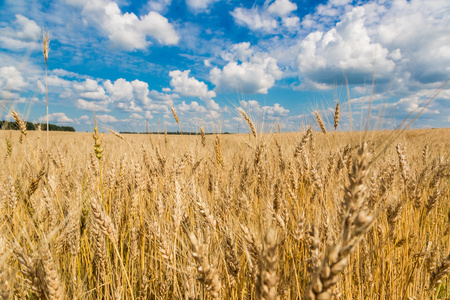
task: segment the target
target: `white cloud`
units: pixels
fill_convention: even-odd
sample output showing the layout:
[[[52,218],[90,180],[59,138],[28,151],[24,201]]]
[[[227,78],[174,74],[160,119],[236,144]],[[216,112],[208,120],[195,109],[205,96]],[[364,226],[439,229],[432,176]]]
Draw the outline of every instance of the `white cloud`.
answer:
[[[130,115],[130,118],[133,119],[143,119],[143,116],[139,114],[135,113],[134,113]]]
[[[208,86],[203,82],[199,81],[193,77],[189,77],[190,70],[182,71],[177,70],[169,72],[169,76],[173,79],[171,79],[170,84],[174,91],[178,93],[182,96],[193,97],[198,97],[206,103],[209,109],[219,109],[218,104],[213,101],[212,98],[216,97],[216,92],[208,90]]]
[[[145,106],[146,105],[150,105],[152,101],[152,100],[149,96],[150,93],[148,88],[148,84],[142,81],[136,80],[135,80],[131,82],[133,89],[135,99],[140,103],[141,103]]]
[[[122,13],[118,5],[114,2],[110,0],[85,0],[77,2],[76,1],[66,0],[69,4],[82,7],[81,13],[87,22],[96,26],[108,37],[112,44],[122,49],[129,51],[145,49],[152,43],[146,39],[149,37],[157,40],[160,44],[167,45],[173,45],[178,43],[179,37],[173,26],[169,23],[167,19],[155,11],[151,11],[140,18],[133,13]]]
[[[289,15],[293,11],[297,10],[297,4],[293,3],[288,0],[277,0],[271,4],[268,8],[267,11],[272,14],[277,16],[282,17]]]
[[[295,28],[299,26],[299,18],[297,17],[286,17],[282,19],[283,25],[288,28]]]
[[[220,113],[216,111],[212,110],[210,110],[207,116],[207,118],[208,118],[214,122],[218,122],[216,121],[220,119]]]
[[[293,11],[297,10],[297,5],[287,0],[276,0],[268,6],[268,2],[265,3],[263,7],[255,6],[249,9],[238,7],[233,10],[231,14],[234,18],[236,23],[247,27],[252,30],[261,30],[269,33],[273,33],[278,29],[284,27],[288,29],[295,29],[299,23],[299,18],[291,14]]]
[[[368,5],[366,9],[369,14],[378,15],[370,26],[371,32],[378,41],[385,47],[391,51],[398,49],[402,56],[396,55],[399,60],[397,64],[400,73],[409,73],[412,80],[424,84],[446,80],[449,76],[450,68],[450,19],[449,15],[450,7],[450,1],[428,1],[424,0],[410,1],[403,1],[397,0],[392,3],[390,8],[381,14],[379,13],[381,5]]]
[[[151,112],[150,111],[146,111],[145,114],[145,119],[153,119],[153,116]]]
[[[110,80],[105,80],[104,85],[110,97],[113,101],[131,101],[133,98],[133,87],[131,83],[122,78],[118,78],[113,84]]]
[[[49,122],[62,123],[73,123],[74,121],[74,120],[69,118],[64,114],[66,113],[51,113],[53,114],[49,114]],[[47,116],[43,116],[38,118],[39,122],[46,122],[47,120]]]
[[[13,27],[0,28],[0,46],[6,49],[13,50],[27,49],[31,49],[39,45],[37,42],[41,34],[41,28],[37,25],[35,21],[29,19],[19,14],[15,15],[16,19],[13,23]]]
[[[97,102],[88,101],[81,99],[77,99],[75,103],[78,108],[80,109],[92,111],[96,112],[97,111],[103,111],[108,112],[111,110],[107,108],[108,104],[108,102],[104,101],[95,101]]]
[[[254,52],[254,51],[251,47],[249,42],[242,42],[244,43],[235,44],[230,47],[229,51],[225,52],[221,54],[222,59],[228,61],[245,61],[251,58]]]
[[[270,106],[263,106],[262,109],[265,110],[268,115],[273,116],[285,116],[289,113],[289,109],[286,109],[279,104],[277,103],[275,103],[272,107]]]
[[[131,102],[119,102],[115,104],[115,107],[119,109],[124,111],[135,112],[142,112],[142,108],[137,105],[134,101],[129,101]]]
[[[215,2],[220,1],[218,0],[186,0],[186,3],[189,8],[195,12],[207,11],[208,8]]]
[[[7,105],[11,105],[12,102],[16,104],[19,103],[25,103],[29,100],[25,97],[21,97],[19,93],[14,93],[7,91],[0,91],[0,108],[1,106],[5,107]]]
[[[132,112],[141,112],[144,107],[147,111],[155,109],[161,111],[162,106],[166,112],[166,104],[161,104],[161,102],[168,103],[172,98],[176,98],[177,94],[171,95],[164,94],[156,91],[149,91],[147,83],[139,80],[128,81],[122,78],[120,78],[113,82],[109,80],[101,82],[89,78],[83,81],[67,81],[55,78],[54,81],[62,80],[61,85],[65,85],[64,97],[70,99],[76,99],[76,106],[82,109],[101,111],[108,111],[115,109]]]
[[[89,116],[85,115],[82,116],[77,119],[77,121],[83,122],[87,124],[91,124],[90,123],[91,118]]]
[[[328,88],[342,77],[343,71],[348,78],[350,84],[360,84],[371,81],[374,68],[377,85],[389,82],[390,92],[397,96],[411,95],[418,89],[435,88],[449,77],[450,67],[450,18],[448,13],[450,9],[450,2],[443,0],[430,1],[424,0],[407,1],[403,0],[383,1],[369,1],[358,7],[353,7],[348,0],[335,0],[316,7],[316,12],[303,18],[301,26],[311,34],[291,48],[291,52],[298,51],[298,69],[302,88]],[[279,53],[287,54],[286,50]]]
[[[240,103],[241,109],[245,109],[243,110],[252,114],[256,115],[259,117],[267,116],[274,117],[280,117],[287,116],[289,112],[289,109],[286,109],[280,105],[281,104],[276,103],[272,106],[261,106],[258,101],[254,100],[244,101],[246,100],[241,100]]]
[[[71,72],[63,69],[52,69],[54,70],[49,70],[49,73],[60,77],[75,78],[81,78],[86,77],[86,76],[78,74],[78,73]]]
[[[394,69],[395,64],[392,60],[388,58],[389,51],[378,43],[372,42],[364,23],[365,11],[363,7],[357,7],[345,15],[343,19],[335,27],[325,33],[319,31],[311,33],[303,40],[301,44],[300,53],[297,58],[299,71],[301,76],[314,82],[318,83],[333,84],[337,78],[342,78],[343,72],[348,78],[350,83],[357,84],[361,83],[372,78],[374,67],[374,63],[376,63],[376,78],[387,79]]]
[[[170,112],[171,114],[168,104],[161,104],[153,103],[150,105],[148,105],[144,107],[144,108],[152,113],[160,113],[167,114]]]
[[[78,92],[80,97],[95,100],[106,100],[106,95],[105,91],[97,82],[97,81],[91,79],[87,79],[83,82],[78,82],[74,83],[74,89]]]
[[[10,67],[1,67],[0,70],[0,89],[4,91],[22,91],[26,86],[27,88],[28,84],[23,78],[21,73],[17,68],[13,66],[8,66]]]
[[[106,114],[102,115],[97,115],[96,117],[100,122],[107,123],[112,123],[119,122],[119,121],[116,117],[109,115]]]
[[[83,82],[77,82],[73,85],[76,90],[81,92],[90,91],[94,91],[98,89],[98,85],[97,81],[91,79],[87,79]]]
[[[194,97],[198,97],[202,99],[207,99],[215,97],[216,95],[214,91],[208,91],[208,86],[203,82],[199,81],[193,77],[189,77],[190,70],[182,71],[176,70],[169,72],[169,76],[173,79],[171,79],[170,84],[174,91],[178,93],[183,96]]]
[[[148,84],[142,81],[138,80],[134,80],[130,82],[122,78],[118,78],[113,84],[110,80],[106,80],[103,85],[105,86],[107,92],[109,97],[113,103],[115,103],[116,107],[122,110],[138,112],[142,111],[141,105],[147,107],[152,104],[152,100],[149,96]]]
[[[281,79],[283,73],[278,67],[276,59],[272,58],[269,54],[261,52],[257,52],[250,48],[249,43],[243,43],[231,48],[229,53],[221,56],[229,60],[228,64],[224,66],[222,70],[215,66],[210,72],[210,78],[212,83],[216,86],[215,90],[249,93],[256,93],[267,94],[269,89],[275,84],[275,80]]]
[[[155,11],[161,13],[162,13],[166,12],[171,3],[171,0],[149,0],[147,4],[148,6],[150,11]]]
[[[239,7],[234,9],[231,13],[235,20],[238,24],[246,26],[252,30],[263,30],[267,32],[272,32],[278,25],[276,20],[269,15],[260,13],[259,9],[257,7],[253,7],[249,9]]]
[[[179,98],[179,95],[175,94],[171,94],[161,93],[157,91],[153,90],[152,89],[149,93],[149,94],[152,98],[153,99],[162,101],[169,105],[173,103],[173,99],[175,99]],[[163,92],[165,89],[166,88],[163,88]],[[170,87],[168,90],[170,91]],[[167,92],[167,89],[166,90]]]
[[[177,110],[181,112],[187,113],[188,112],[205,113],[207,112],[206,108],[200,105],[199,104],[198,102],[194,101],[193,100],[190,104],[186,104],[185,101],[181,101],[183,102],[177,106]]]

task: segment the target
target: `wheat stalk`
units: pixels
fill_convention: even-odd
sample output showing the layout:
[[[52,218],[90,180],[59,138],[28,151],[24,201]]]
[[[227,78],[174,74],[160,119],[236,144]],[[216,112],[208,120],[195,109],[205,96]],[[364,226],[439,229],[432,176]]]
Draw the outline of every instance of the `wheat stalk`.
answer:
[[[47,77],[48,69],[47,65],[49,50],[50,38],[50,34],[44,30],[43,31],[42,45],[45,64],[45,73],[46,93],[46,109],[47,109],[46,113],[47,129],[46,127],[47,135],[47,153],[49,153],[49,114],[48,87],[48,83]]]

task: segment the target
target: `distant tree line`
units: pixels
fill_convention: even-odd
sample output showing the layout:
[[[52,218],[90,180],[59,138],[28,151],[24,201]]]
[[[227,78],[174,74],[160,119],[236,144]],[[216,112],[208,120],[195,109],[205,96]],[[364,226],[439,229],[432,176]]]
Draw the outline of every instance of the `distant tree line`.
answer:
[[[163,132],[130,132],[122,131],[119,133],[124,134],[166,134]],[[200,135],[200,133],[198,132],[184,132],[183,130],[183,135]],[[167,132],[167,135],[178,135],[181,133],[178,131],[174,132]],[[229,134],[229,132],[223,132],[220,134]],[[216,133],[205,133],[207,135],[214,134]]]
[[[0,129],[11,130],[19,130],[19,126],[16,122],[0,121]],[[70,126],[60,126],[52,124],[49,124],[49,131],[64,131],[75,132],[74,128]],[[35,123],[27,122],[26,125],[28,131],[37,130],[37,129],[40,124],[42,132],[47,130],[47,124],[39,123]]]

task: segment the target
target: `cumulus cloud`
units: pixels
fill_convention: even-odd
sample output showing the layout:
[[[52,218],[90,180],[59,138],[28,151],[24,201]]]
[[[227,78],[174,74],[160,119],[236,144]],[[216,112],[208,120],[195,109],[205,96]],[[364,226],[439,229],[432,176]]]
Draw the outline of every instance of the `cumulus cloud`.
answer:
[[[327,32],[318,31],[311,33],[301,42],[300,53],[297,58],[300,75],[305,78],[317,83],[333,84],[337,78],[342,78],[343,72],[348,78],[350,83],[358,84],[372,78],[375,62],[377,70],[375,77],[381,79],[389,79],[389,75],[394,71],[395,64],[392,60],[388,58],[389,51],[378,43],[373,43],[364,24],[365,12],[364,7],[356,7],[351,12],[347,13],[339,23],[333,28]]]
[[[241,108],[245,111],[247,111],[258,116],[264,116],[262,115],[273,117],[280,117],[287,116],[289,112],[289,109],[286,109],[280,105],[281,104],[276,103],[272,106],[261,106],[258,101],[254,100],[244,101],[246,100],[241,100],[240,103]]]
[[[126,80],[122,78],[118,78],[113,84],[109,79],[105,81],[104,85],[110,97],[113,101],[130,101],[133,97],[133,87],[131,83]]]
[[[308,28],[310,34],[295,46],[291,47],[291,52],[297,51],[297,65],[301,83],[300,88],[307,89],[328,88],[343,77],[343,72],[348,78],[350,84],[360,84],[371,80],[375,69],[375,78],[378,85],[389,82],[389,88],[392,94],[399,96],[411,95],[420,89],[435,88],[448,78],[450,67],[450,30],[450,19],[447,14],[450,9],[450,2],[444,0],[430,1],[423,0],[409,1],[400,0],[388,1],[368,1],[354,8],[349,0],[333,0],[324,5],[318,5],[315,12],[305,17],[301,24],[302,28]]]
[[[188,112],[205,113],[207,112],[206,108],[200,105],[199,104],[198,102],[194,101],[193,100],[190,104],[186,104],[185,101],[181,101],[183,102],[177,106],[177,110],[184,113]]]
[[[133,92],[135,97],[139,102],[145,106],[145,105],[149,105],[152,101],[152,100],[149,96],[150,92],[148,88],[148,84],[145,82],[137,80],[132,80],[131,84],[133,88]]]
[[[213,101],[212,98],[216,97],[216,92],[208,90],[208,86],[203,82],[199,81],[193,77],[189,77],[190,70],[182,71],[177,70],[169,72],[169,76],[173,79],[171,79],[170,84],[174,91],[178,93],[182,96],[193,97],[197,97],[204,101],[207,105],[209,109],[219,110],[218,104]]]
[[[48,115],[49,122],[62,123],[73,123],[74,121],[74,120],[68,117],[67,117],[65,113],[53,113]],[[42,116],[38,118],[39,122],[46,122],[47,118],[47,116]]]
[[[104,114],[102,115],[97,115],[96,117],[100,122],[105,123],[115,123],[120,121],[115,117],[110,115]]]
[[[400,1],[398,0],[393,2],[390,8],[381,14],[379,13],[381,5],[374,4],[365,6],[367,11],[368,15],[375,15],[370,26],[371,31],[374,36],[381,44],[392,52],[398,51],[395,58],[399,60],[397,64],[401,73],[408,73],[413,81],[423,84],[435,82],[440,82],[448,79],[450,68],[450,27],[450,18],[448,13],[450,10],[450,1]]]
[[[270,14],[275,15],[280,17],[284,17],[288,15],[292,12],[296,10],[297,10],[297,4],[293,3],[288,0],[277,0],[271,4],[268,8],[267,10]]]
[[[450,114],[450,109],[448,106],[447,100],[442,101],[436,100],[427,107],[424,106],[428,102],[427,97],[421,96],[423,91],[418,92],[405,97],[384,103],[375,103],[372,107],[372,117],[379,118],[381,126],[388,124],[392,127],[398,126],[402,122],[406,120],[410,121],[420,113],[417,120],[412,125],[412,127],[436,127],[436,125],[442,126],[441,124],[446,121],[446,117]]]
[[[137,105],[134,101],[129,101],[131,102],[124,102],[116,103],[116,108],[120,109],[118,110],[127,111],[141,112],[143,111],[141,107]]]
[[[81,97],[90,99],[95,100],[105,100],[106,98],[106,94],[104,88],[99,85],[97,81],[91,79],[87,79],[83,82],[78,82],[74,83],[74,89],[78,92]]]
[[[66,79],[53,75],[49,77],[49,85],[51,90],[61,98],[73,101],[76,107],[83,110],[94,111],[103,111],[108,112],[112,110],[116,110],[139,113],[145,110],[155,113],[168,112],[167,105],[173,103],[173,99],[178,98],[178,94],[172,93],[171,95],[153,90],[149,90],[149,85],[145,82],[139,80],[127,81],[126,79],[120,78],[114,81],[98,79],[87,78],[83,80],[78,75],[74,81]],[[45,93],[45,85],[41,82],[37,80],[37,89],[41,92]],[[66,74],[64,70],[57,72],[61,74]],[[0,87],[3,85],[0,75]],[[13,79],[15,78],[9,74],[8,78]]]
[[[148,106],[152,103],[152,99],[147,95],[149,95],[148,84],[144,82],[138,80],[134,80],[130,82],[122,78],[118,78],[113,84],[110,80],[105,81],[104,85],[112,102],[115,103],[116,107],[122,110],[139,112],[143,109],[139,106]]]
[[[130,115],[130,118],[133,119],[141,119],[145,118],[141,115],[136,113],[134,113]]]
[[[170,84],[174,91],[178,93],[183,96],[194,97],[198,97],[202,99],[202,100],[212,98],[216,96],[215,91],[209,91],[207,85],[203,82],[199,81],[193,77],[189,77],[190,70],[182,71],[176,70],[169,72],[169,76],[173,79],[171,79]]]
[[[214,67],[210,72],[210,81],[216,86],[214,90],[230,91],[234,92],[267,94],[269,89],[275,84],[275,80],[281,79],[283,73],[278,67],[276,59],[272,58],[269,54],[255,51],[250,48],[250,43],[242,43],[233,46],[228,53],[222,55],[223,59],[230,61],[221,69]]]
[[[24,89],[24,88],[28,86],[28,84],[24,79],[21,72],[16,67],[12,66],[7,66],[9,67],[1,67],[0,70],[0,90],[5,91],[20,91]]]
[[[149,95],[152,99],[161,101],[162,102],[168,105],[174,104],[173,103],[173,99],[175,99],[179,98],[179,95],[174,93],[170,94],[164,93],[159,92],[155,90],[151,90],[149,93]],[[171,91],[169,87],[166,91],[170,92]],[[163,91],[165,90],[163,87]]]
[[[86,115],[84,115],[76,119],[76,123],[79,124],[91,124],[92,122],[91,123],[91,118],[88,116]]]
[[[94,102],[90,101],[87,101],[83,99],[77,99],[75,103],[77,107],[77,108],[90,111],[101,111],[108,112],[111,110],[107,108],[107,107],[109,103],[105,101],[98,101]]]
[[[129,51],[146,49],[151,43],[147,38],[151,38],[164,45],[174,45],[178,43],[179,37],[176,31],[166,18],[161,15],[157,12],[151,11],[146,15],[139,17],[132,13],[123,13],[117,4],[110,0],[87,0],[81,1],[65,0],[70,4],[81,7],[81,13],[84,18],[89,24],[93,24],[97,27],[108,37],[112,44],[122,49]]]
[[[267,1],[263,7],[255,6],[249,9],[238,7],[234,9],[231,13],[236,23],[247,27],[252,30],[260,30],[269,33],[273,33],[280,28],[295,29],[299,23],[299,18],[291,14],[298,8],[296,4],[287,0],[276,0],[269,5]]]
[[[145,114],[145,118],[148,119],[153,119],[153,115],[152,115],[151,111],[146,111]]]
[[[34,20],[31,20],[17,13],[15,21],[12,23],[12,27],[8,27],[0,28],[0,47],[10,50],[14,50],[29,49],[37,46],[41,33],[41,29]]]

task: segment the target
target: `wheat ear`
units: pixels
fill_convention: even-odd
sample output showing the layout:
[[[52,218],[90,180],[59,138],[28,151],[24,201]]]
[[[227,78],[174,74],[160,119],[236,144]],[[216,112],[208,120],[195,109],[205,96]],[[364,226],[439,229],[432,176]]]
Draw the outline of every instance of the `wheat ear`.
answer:
[[[217,164],[220,166],[218,167],[222,167],[223,161],[222,150],[222,146],[221,139],[219,135],[216,135],[215,144],[215,148],[216,158]]]
[[[188,235],[192,248],[192,255],[197,264],[197,270],[200,275],[198,279],[205,287],[205,288],[210,294],[214,298],[218,298],[221,286],[218,273],[216,269],[208,263],[207,253],[205,253],[205,246],[199,242],[194,234],[191,231]]]
[[[259,274],[257,282],[256,289],[257,299],[266,300],[273,300],[277,299],[277,286],[278,278],[276,272],[278,260],[277,255],[276,231],[271,226],[266,233],[264,240],[263,248],[260,254],[259,269]]]
[[[312,128],[310,127],[307,131],[306,133],[299,144],[296,148],[294,152],[294,157],[296,157],[300,154],[304,154],[305,152],[305,148],[307,143],[310,139],[312,135]]]
[[[435,269],[431,275],[430,280],[430,289],[434,288],[436,286],[441,283],[443,279],[446,275],[450,274],[450,255],[443,260],[439,266],[435,268]]]
[[[19,128],[22,134],[25,136],[27,135],[27,129],[26,124],[20,117],[16,111],[12,110],[11,109],[11,114],[14,119],[19,126]]]
[[[202,146],[205,147],[206,145],[206,138],[205,131],[203,126],[200,127],[201,140]]]
[[[254,137],[256,138],[257,135],[255,126],[254,125],[254,124],[250,118],[243,109],[239,109],[240,112],[242,116],[247,123]]]
[[[348,263],[348,257],[364,234],[373,222],[373,216],[369,215],[363,208],[367,197],[367,186],[365,183],[369,167],[369,155],[367,149],[367,143],[363,143],[359,150],[357,159],[353,161],[352,169],[348,176],[350,184],[348,188],[346,188],[344,198],[342,233],[341,239],[333,246],[330,251],[314,274],[313,278],[308,287],[306,295],[306,299],[320,299],[322,300],[331,299],[331,289],[339,280],[340,273],[344,270]]]
[[[335,110],[334,119],[334,124],[335,132],[339,123],[340,115],[340,109],[339,102],[337,102]]]
[[[320,127],[322,132],[325,134],[327,133],[325,125],[320,115],[317,111],[313,112],[315,113],[316,119]]]
[[[58,272],[56,268],[49,249],[47,244],[41,248],[40,255],[44,272],[44,281],[46,284],[47,299],[52,300],[59,300],[64,299],[64,291],[59,278]]]

